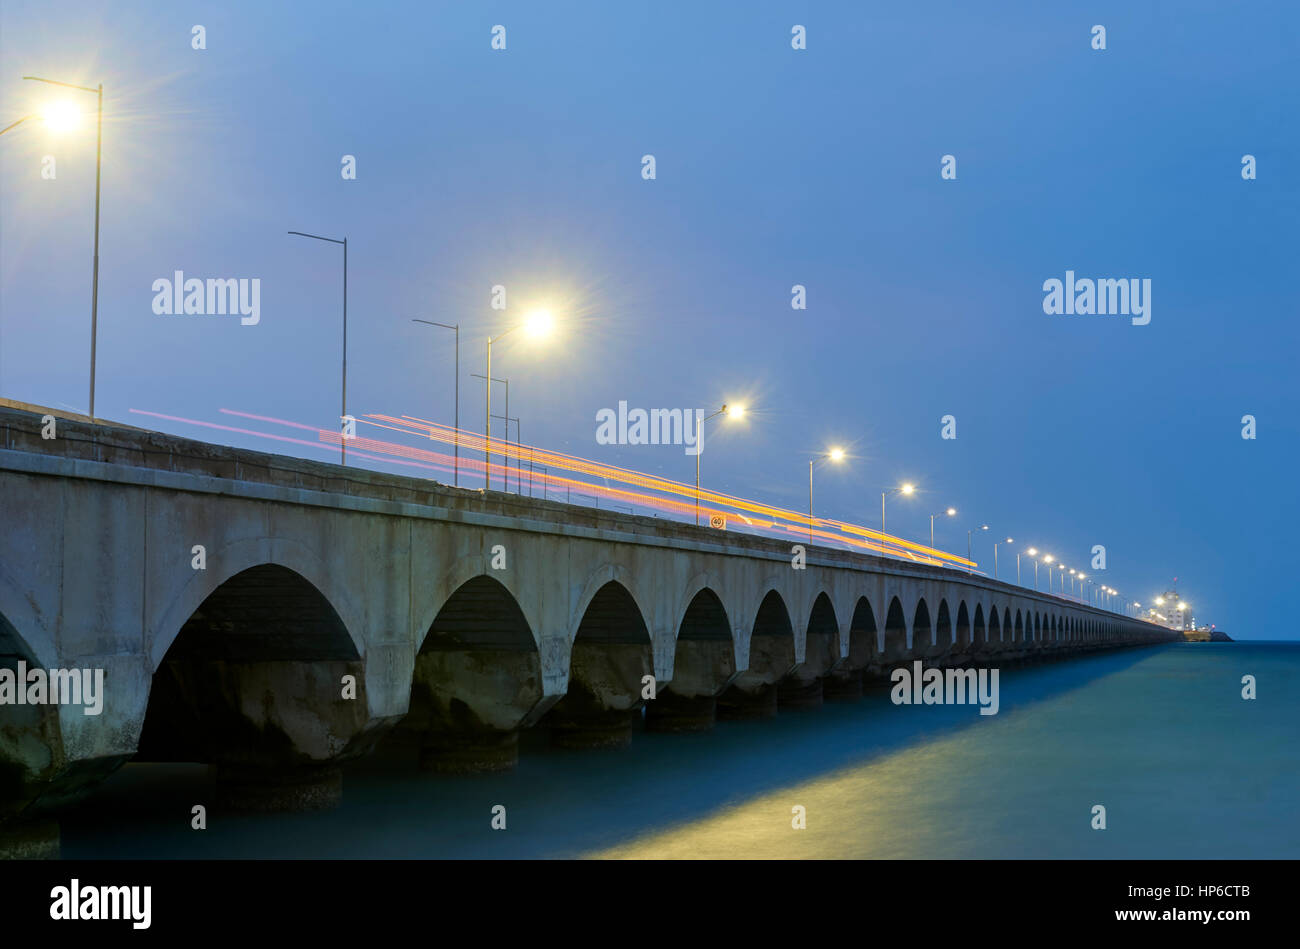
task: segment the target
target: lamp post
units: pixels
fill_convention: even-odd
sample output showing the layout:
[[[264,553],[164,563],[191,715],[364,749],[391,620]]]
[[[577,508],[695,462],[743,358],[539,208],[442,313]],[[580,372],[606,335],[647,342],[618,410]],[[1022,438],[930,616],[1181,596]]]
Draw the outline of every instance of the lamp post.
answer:
[[[514,422],[516,429],[516,448],[515,452],[516,458],[516,493],[522,496],[521,457],[521,450],[520,446],[521,432],[520,420],[516,417],[505,415],[494,414],[493,418],[503,421],[506,425],[506,442],[509,443],[509,431],[510,423]],[[508,490],[508,482],[506,482],[506,490]]]
[[[993,550],[994,550],[995,579],[998,579],[998,550],[999,542],[995,542]],[[1010,544],[1014,542],[1013,538],[1007,537],[1004,542]]]
[[[290,230],[288,234],[343,245],[343,312],[342,335],[342,376],[341,391],[342,395],[341,424],[345,424],[347,419],[346,400],[347,309],[347,238],[336,239]],[[341,464],[346,466],[346,432],[344,432],[341,442]]]
[[[459,324],[450,325],[416,318],[411,321],[453,330],[455,334],[455,340],[454,421],[455,430],[454,435],[454,485],[458,487],[459,449]]]
[[[489,381],[503,384],[505,388],[505,401],[504,416],[498,415],[493,415],[492,418],[505,419],[507,426],[506,436],[505,440],[508,448],[509,440],[509,426],[508,422],[509,414],[508,404],[509,382],[508,378],[500,378],[494,377]],[[503,490],[508,491],[508,476],[506,471],[503,471]],[[473,373],[471,377],[478,378],[488,378],[481,374]],[[508,469],[508,456],[504,467]]]
[[[813,471],[816,466],[828,460],[837,463],[843,460],[845,453],[841,447],[835,446],[824,453],[809,460],[809,544],[813,544]]]
[[[895,494],[911,495],[916,488],[910,483],[905,483],[899,486],[881,491],[881,529],[882,557],[884,554],[883,545],[885,541],[886,528],[885,525],[885,503],[887,496]]]
[[[1031,547],[1027,549],[1026,553],[1034,562],[1034,573],[1035,591],[1037,591],[1038,573],[1038,549]]]
[[[96,152],[96,175],[92,280],[92,315],[89,402],[89,415],[93,421],[95,415],[95,394],[97,335],[97,303],[98,291],[102,148],[102,119],[103,87],[102,83],[93,88],[32,76],[24,76],[23,79],[93,93],[97,95]],[[7,131],[31,116],[25,116],[2,131]]]
[[[725,402],[719,410],[701,420],[696,436],[695,475],[695,524],[699,526],[700,486],[700,458],[703,440],[702,432],[704,423],[721,414],[725,413],[731,418],[741,418],[745,411],[744,405],[737,405],[730,407]]]
[[[930,515],[930,545],[932,549],[935,547],[935,518],[943,513],[951,517],[957,514],[956,508],[948,507],[945,511],[934,513]]]
[[[516,324],[494,337],[489,334],[486,338],[486,364],[484,378],[485,386],[485,491],[490,489],[491,440],[491,377],[492,343],[499,340],[523,325],[527,326],[531,335],[538,337],[545,335],[550,332],[553,322],[550,312],[544,309],[535,311],[529,316],[524,324]]]
[[[968,555],[967,560],[970,561],[972,552],[972,537],[974,528],[973,529],[968,530]],[[979,527],[980,530],[985,531],[989,530],[989,525],[985,524]],[[968,574],[972,572],[973,568],[968,562]]]
[[[1050,566],[1054,559],[1052,555],[1048,554],[1044,554],[1042,559],[1044,564],[1048,566],[1047,575],[1049,583],[1049,595],[1051,592],[1051,579],[1052,575]]]

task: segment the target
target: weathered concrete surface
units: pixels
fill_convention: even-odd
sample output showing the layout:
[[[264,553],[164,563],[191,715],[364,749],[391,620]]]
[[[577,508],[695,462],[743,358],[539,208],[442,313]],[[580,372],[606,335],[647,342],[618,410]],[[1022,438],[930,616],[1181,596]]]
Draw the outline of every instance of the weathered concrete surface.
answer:
[[[327,804],[338,762],[364,751],[412,710],[428,764],[453,770],[509,765],[516,730],[546,721],[562,742],[624,741],[627,723],[642,709],[642,677],[652,674],[666,707],[647,718],[706,727],[716,698],[717,715],[774,714],[781,694],[787,704],[855,693],[855,684],[915,655],[932,662],[1021,660],[1181,637],[1166,629],[978,576],[838,550],[811,548],[805,570],[792,570],[789,544],[771,539],[482,491],[201,443],[136,429],[60,420],[54,440],[42,440],[40,416],[0,408],[0,653],[46,667],[105,668],[105,712],[95,717],[65,706],[21,719],[10,706],[0,710],[0,820],[53,811],[82,795],[139,748],[153,692],[162,708],[189,705],[193,729],[169,736],[168,754],[213,762],[241,790],[260,774],[271,785],[297,782],[287,799]],[[482,594],[489,577],[512,619],[491,629],[476,626],[477,607],[445,611],[462,588]],[[342,676],[357,678],[355,698],[342,698]],[[185,682],[181,697],[165,695],[167,680]],[[193,569],[194,546],[205,548],[205,569]],[[493,568],[493,547],[506,550],[506,566]],[[696,602],[703,590],[717,602],[705,609]]]

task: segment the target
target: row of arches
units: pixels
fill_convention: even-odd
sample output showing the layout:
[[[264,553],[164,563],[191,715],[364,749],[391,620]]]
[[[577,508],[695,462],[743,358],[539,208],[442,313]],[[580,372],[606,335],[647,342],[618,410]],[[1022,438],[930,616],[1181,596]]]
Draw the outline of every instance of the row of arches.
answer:
[[[630,587],[618,578],[596,583],[559,653],[554,630],[539,630],[515,595],[499,580],[483,572],[457,585],[417,637],[407,712],[400,725],[421,736],[422,756],[452,770],[480,770],[514,764],[519,728],[545,722],[558,742],[584,746],[623,743],[637,714],[668,728],[695,728],[727,715],[771,714],[778,703],[821,702],[824,683],[914,658],[957,662],[1002,654],[1023,655],[1065,645],[1085,648],[1153,637],[1133,623],[1034,603],[985,601],[923,589],[913,598],[893,595],[877,605],[866,594],[849,601],[847,654],[841,654],[846,608],[823,589],[805,606],[792,608],[787,596],[771,584],[752,608],[729,601],[717,584],[701,584],[680,607],[669,643],[656,643],[652,628],[664,635],[663,617],[651,617]],[[286,768],[314,776],[346,757],[367,753],[386,728],[376,728],[367,703],[367,657],[328,596],[296,571],[268,562],[246,569],[218,584],[183,623],[153,673],[137,753],[144,760],[212,762],[241,782],[250,774]],[[0,741],[0,772],[23,796],[49,779],[48,767],[23,760],[14,742]],[[34,664],[35,657],[11,624],[0,616],[0,665]],[[58,744],[57,717],[33,709],[29,732],[43,735],[32,747]],[[658,694],[647,694],[644,684],[658,673],[664,681]],[[339,682],[355,682],[350,701],[339,701]],[[566,664],[562,690],[546,684]],[[298,796],[317,793],[276,779]]]

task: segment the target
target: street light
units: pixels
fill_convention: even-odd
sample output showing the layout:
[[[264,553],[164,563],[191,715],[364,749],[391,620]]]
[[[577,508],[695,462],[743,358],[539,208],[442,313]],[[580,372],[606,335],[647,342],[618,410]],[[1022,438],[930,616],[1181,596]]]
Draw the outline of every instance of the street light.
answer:
[[[491,416],[494,418],[505,418],[507,427],[505,441],[508,449],[509,441],[509,410],[508,408],[509,380],[506,378],[492,377],[491,382],[503,384],[505,388],[505,416],[497,415]],[[503,471],[503,491],[508,491],[508,456]],[[472,378],[488,378],[481,374],[471,373]]]
[[[746,406],[739,404],[730,406],[725,402],[719,410],[704,418],[700,422],[699,429],[696,433],[696,445],[697,449],[695,457],[696,479],[695,506],[695,524],[699,526],[700,480],[700,456],[702,452],[703,437],[702,432],[704,423],[721,414],[726,414],[729,418],[738,419],[744,416]]]
[[[883,490],[881,494],[881,529],[882,557],[885,552],[883,546],[885,542],[885,502],[887,496],[899,493],[906,495],[911,495],[915,490],[914,485],[906,482],[900,486],[894,488]]]
[[[970,561],[972,552],[972,537],[974,528],[973,529],[968,530],[968,555],[967,560]],[[989,525],[985,524],[979,527],[978,529],[985,531],[989,530]],[[971,565],[968,562],[968,573],[971,573],[973,569]]]
[[[486,396],[485,401],[485,490],[490,490],[491,427],[491,372],[492,344],[523,326],[527,328],[529,335],[538,338],[548,335],[552,330],[554,322],[549,310],[539,309],[531,313],[522,324],[517,324],[507,329],[494,338],[489,334],[486,339],[486,367],[484,376]]]
[[[829,460],[835,463],[841,462],[845,456],[843,448],[836,446],[809,461],[809,544],[813,544],[813,471],[815,466]]]
[[[1037,591],[1038,573],[1038,549],[1031,547],[1027,549],[1026,554],[1029,555],[1034,562],[1035,591]]]
[[[945,511],[935,513],[930,515],[930,545],[932,549],[935,547],[935,518],[943,514],[951,517],[957,514],[956,508],[948,507]]]
[[[346,369],[347,335],[347,238],[336,239],[290,230],[287,234],[305,237],[342,245],[343,249],[343,313],[342,336],[342,382],[341,387],[342,397],[341,424],[345,424],[347,419],[346,400]],[[341,464],[346,466],[346,430],[341,440]]]
[[[1043,562],[1048,565],[1047,576],[1049,583],[1049,595],[1051,591],[1051,572],[1050,565],[1053,561],[1054,557],[1048,553],[1043,556]]]
[[[459,432],[459,324],[452,325],[415,318],[411,321],[453,330],[455,334],[455,342],[454,423],[455,428],[454,437],[454,485],[458,487]],[[432,430],[429,438],[433,438]]]
[[[96,153],[96,173],[92,291],[92,311],[89,408],[89,416],[93,420],[95,416],[95,393],[97,334],[97,308],[99,261],[100,206],[102,153],[102,119],[103,83],[94,88],[56,81],[33,76],[24,76],[23,79],[97,94]],[[69,103],[58,102],[48,107],[44,113],[47,125],[55,131],[65,130],[75,124],[77,110]],[[7,131],[31,116],[25,116],[2,131]]]
[[[999,542],[995,542],[993,550],[994,550],[994,556],[995,578],[996,580],[998,577],[998,550]],[[1004,542],[1010,544],[1014,542],[1013,538],[1007,537]]]

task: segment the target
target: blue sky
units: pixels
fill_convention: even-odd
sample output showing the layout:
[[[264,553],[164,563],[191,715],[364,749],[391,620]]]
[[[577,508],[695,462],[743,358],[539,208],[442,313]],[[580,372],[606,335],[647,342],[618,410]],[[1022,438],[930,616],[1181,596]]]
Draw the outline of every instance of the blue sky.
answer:
[[[967,526],[992,525],[974,556],[989,566],[994,533],[1086,567],[1093,544],[1106,545],[1109,570],[1092,575],[1145,603],[1177,577],[1197,616],[1245,638],[1295,638],[1285,542],[1297,529],[1292,473],[1297,463],[1295,264],[1299,12],[1289,3],[1000,3],[994,11],[962,3],[777,3],[610,5],[590,3],[317,3],[299,10],[257,3],[6,3],[0,10],[0,121],[7,125],[47,98],[26,73],[106,87],[97,415],[139,424],[131,408],[220,422],[221,407],[332,426],[339,400],[339,250],[285,235],[295,229],[349,239],[349,410],[452,418],[451,342],[410,317],[462,324],[461,424],[481,429],[483,337],[535,302],[553,306],[560,332],[543,346],[513,337],[494,348],[494,374],[507,376],[527,442],[689,481],[694,461],[677,446],[597,446],[594,414],[607,406],[706,407],[741,398],[753,409],[746,425],[712,431],[703,460],[706,486],[799,509],[806,504],[806,459],[835,442],[852,446],[849,465],[818,470],[817,513],[874,525],[881,487],[912,479],[923,493],[890,503],[890,530],[924,541],[930,512],[955,504],[961,516],[940,526],[939,545],[963,553]],[[0,137],[0,396],[85,411],[94,169],[93,133],[57,138],[35,122]],[[151,283],[179,269],[191,276],[260,278],[261,323],[155,316]],[[1152,321],[1043,314],[1043,280],[1078,275],[1152,280]],[[492,285],[507,286],[509,310],[489,308]],[[791,25],[807,26],[808,49],[790,49]],[[791,285],[807,286],[808,309],[790,309]],[[942,155],[957,156],[957,180],[940,179]],[[1257,157],[1258,180],[1241,179],[1242,155]],[[342,155],[356,155],[357,180],[340,178]],[[507,27],[507,50],[489,48],[494,24]],[[1107,50],[1090,48],[1092,25],[1107,27]],[[656,156],[657,179],[641,179],[641,155]],[[1242,415],[1257,417],[1258,438],[1241,439]],[[177,434],[215,438],[191,425],[160,423]],[[945,414],[957,417],[957,439],[940,439]],[[57,158],[57,180],[40,178],[45,154]],[[191,49],[192,25],[205,26],[207,49]],[[215,437],[267,451],[263,440]]]

